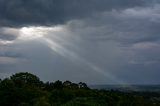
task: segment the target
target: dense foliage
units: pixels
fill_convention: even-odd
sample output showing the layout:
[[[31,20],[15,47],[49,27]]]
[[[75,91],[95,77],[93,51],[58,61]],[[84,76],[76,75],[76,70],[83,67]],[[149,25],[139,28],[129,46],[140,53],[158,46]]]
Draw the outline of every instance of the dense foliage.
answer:
[[[38,77],[32,74],[28,73],[22,73],[22,72],[11,76],[10,78],[5,78],[7,79],[0,80],[0,106],[160,106],[160,93],[142,92],[130,92],[126,93],[118,91],[97,90],[95,90],[88,88],[86,84],[82,82],[78,83],[78,84],[67,81],[64,82],[60,81],[43,83]]]

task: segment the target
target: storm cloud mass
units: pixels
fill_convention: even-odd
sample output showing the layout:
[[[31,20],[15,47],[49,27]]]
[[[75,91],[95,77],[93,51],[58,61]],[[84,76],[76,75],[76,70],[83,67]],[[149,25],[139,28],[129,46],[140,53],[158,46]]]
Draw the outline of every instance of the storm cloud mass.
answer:
[[[0,77],[3,78],[16,72],[27,71],[35,74],[45,81],[62,80],[70,80],[74,82],[84,81],[90,84],[112,84],[116,83],[139,84],[160,84],[160,77],[159,79],[160,62],[160,4],[159,0],[100,0],[102,1],[94,0],[13,0],[9,1],[5,0],[0,0]]]

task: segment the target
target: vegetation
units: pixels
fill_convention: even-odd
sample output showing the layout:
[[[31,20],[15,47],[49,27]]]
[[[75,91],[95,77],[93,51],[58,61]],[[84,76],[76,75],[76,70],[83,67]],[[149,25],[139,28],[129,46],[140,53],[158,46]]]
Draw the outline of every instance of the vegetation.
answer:
[[[97,90],[90,89],[85,83],[81,82],[77,84],[69,81],[62,82],[62,81],[49,82],[45,83],[41,81],[38,77],[32,74],[28,73],[22,73],[22,72],[11,76],[10,78],[5,78],[7,79],[0,80],[0,106],[160,106],[160,93],[140,92],[130,92],[126,93],[118,91]]]

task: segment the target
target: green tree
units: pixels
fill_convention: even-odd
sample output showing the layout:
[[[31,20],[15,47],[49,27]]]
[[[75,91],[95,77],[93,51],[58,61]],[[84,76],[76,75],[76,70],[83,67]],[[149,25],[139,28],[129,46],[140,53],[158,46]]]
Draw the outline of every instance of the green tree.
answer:
[[[62,89],[63,88],[63,84],[62,81],[57,80],[54,84],[54,88],[57,89]]]
[[[71,88],[71,85],[73,83],[67,80],[63,82],[63,86],[69,88]]]
[[[0,82],[0,90],[5,90],[10,89],[15,87],[15,83],[11,80],[7,78],[3,80]]]
[[[26,72],[19,72],[21,73],[17,73],[11,76],[10,78],[16,85],[20,87],[28,85],[31,86],[31,85],[40,86],[42,83],[38,77],[30,73]]]
[[[78,86],[79,84],[79,88],[89,89],[88,88],[88,87],[86,83],[80,82],[79,82]]]
[[[41,97],[37,99],[36,100],[33,106],[51,106],[46,97]]]

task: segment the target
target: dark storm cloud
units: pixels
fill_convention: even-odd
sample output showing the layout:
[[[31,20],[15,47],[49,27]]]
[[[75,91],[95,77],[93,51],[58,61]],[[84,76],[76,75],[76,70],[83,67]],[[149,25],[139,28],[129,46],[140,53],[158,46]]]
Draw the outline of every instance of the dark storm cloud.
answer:
[[[4,0],[0,0],[0,26],[13,26],[11,27],[30,25],[46,25],[63,24],[68,21],[70,20],[84,18],[90,16],[95,13],[98,12],[108,11],[114,9],[119,9],[131,7],[146,5],[146,0],[132,0],[134,1],[128,0],[100,0],[102,1],[96,0],[46,0],[12,0],[8,1]]]
[[[91,39],[96,41],[100,40],[101,41],[114,41],[124,45],[129,46],[135,43],[144,42],[156,42],[160,41],[160,35],[159,37],[160,32],[159,30],[160,26],[159,21],[160,23],[160,14],[159,9],[160,11],[160,6],[159,4],[155,4],[151,6],[141,7],[131,7],[119,10],[114,9],[110,11],[105,11],[105,12],[94,15],[92,18],[88,18],[84,20],[74,21],[70,22],[69,25],[70,30],[72,30],[72,31],[80,34],[76,34],[84,37],[86,37],[86,39]]]
[[[136,66],[141,65],[157,64],[160,63],[159,55],[160,51],[159,47],[160,43],[160,29],[159,31],[160,26],[159,21],[160,23],[160,15],[159,11],[160,9],[160,5],[155,3],[155,4],[151,6],[141,7],[131,7],[119,10],[114,9],[111,11],[107,11],[103,13],[101,13],[85,20],[75,21],[70,22],[69,25],[70,30],[75,34],[72,35],[76,35],[85,40],[86,40],[82,45],[86,46],[88,42],[89,43],[94,42],[94,46],[93,50],[96,51],[101,51],[102,53],[96,52],[98,53],[93,55],[89,54],[90,55],[85,58],[91,57],[91,59],[95,59],[95,63],[97,60],[97,64],[99,64],[101,60],[99,62],[98,58],[103,57],[104,61],[101,63],[105,63],[108,62],[112,66],[113,64],[113,67],[109,68],[111,66],[107,66],[106,69],[112,70],[119,70],[114,73],[120,73],[120,72],[126,75],[123,71],[123,69],[114,69],[115,66],[119,68],[119,64],[123,66],[124,65],[128,66],[127,65],[128,63]],[[130,70],[133,68],[129,67],[131,68],[129,68],[125,70]],[[114,54],[119,55],[118,57],[114,56]],[[108,42],[112,42],[109,46]],[[108,59],[108,56],[113,57]],[[137,68],[137,70],[141,70],[138,67]],[[115,61],[112,64],[111,61]],[[90,51],[92,51],[90,47]],[[119,57],[123,58],[119,59]],[[118,60],[121,60],[121,62],[119,61]]]

